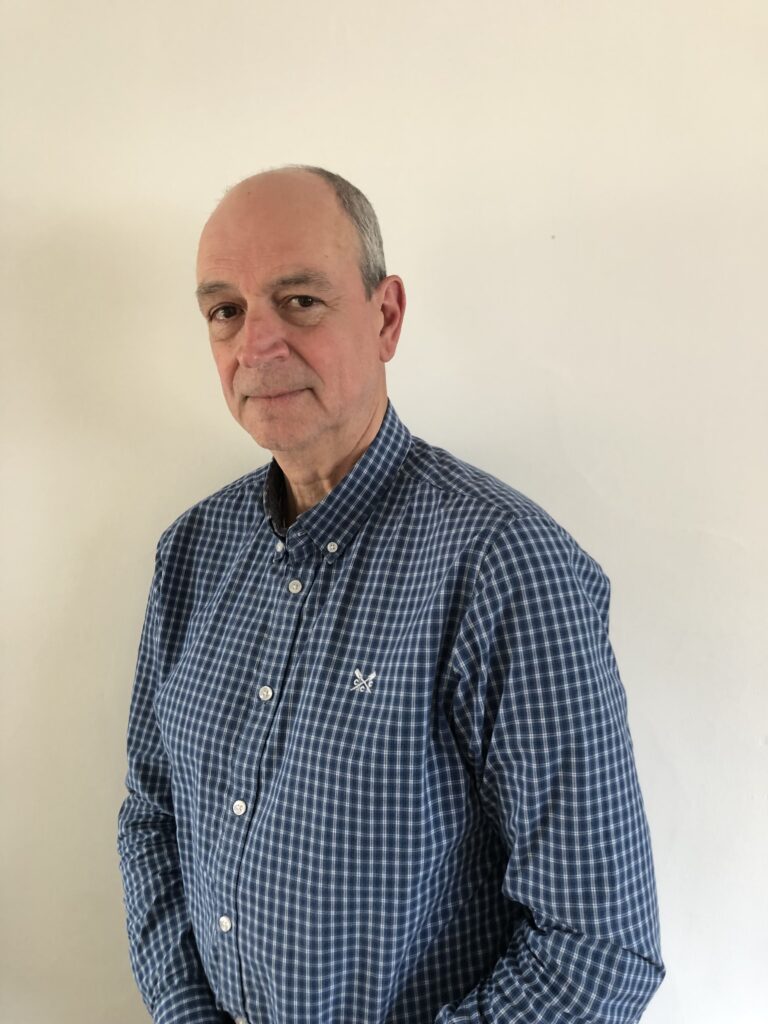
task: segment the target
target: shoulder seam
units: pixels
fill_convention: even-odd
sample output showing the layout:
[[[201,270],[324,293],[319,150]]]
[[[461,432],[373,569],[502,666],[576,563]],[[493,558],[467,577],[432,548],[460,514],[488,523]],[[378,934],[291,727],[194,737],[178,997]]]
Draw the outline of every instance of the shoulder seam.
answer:
[[[514,499],[510,498],[508,503],[496,498],[489,494],[482,494],[478,490],[466,491],[458,484],[446,485],[423,468],[418,470],[411,464],[415,446],[412,446],[401,468],[404,473],[413,480],[420,482],[441,493],[465,499],[474,499],[487,509],[506,513],[515,521],[522,518],[542,516],[546,518],[549,514],[543,509],[539,512],[532,510],[517,510],[512,507]],[[453,460],[488,477],[500,486],[506,486],[513,490],[509,485],[478,467],[471,466],[446,451],[446,455]],[[431,451],[434,447],[421,439],[413,438]],[[532,504],[536,504],[521,493],[520,498]]]

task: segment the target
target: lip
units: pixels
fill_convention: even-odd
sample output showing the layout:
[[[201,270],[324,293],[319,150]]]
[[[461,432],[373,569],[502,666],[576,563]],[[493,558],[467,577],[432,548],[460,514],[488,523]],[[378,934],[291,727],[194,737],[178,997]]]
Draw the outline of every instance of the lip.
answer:
[[[306,388],[295,389],[295,390],[275,392],[270,394],[248,396],[251,400],[255,400],[270,403],[278,403],[284,401],[301,393]]]

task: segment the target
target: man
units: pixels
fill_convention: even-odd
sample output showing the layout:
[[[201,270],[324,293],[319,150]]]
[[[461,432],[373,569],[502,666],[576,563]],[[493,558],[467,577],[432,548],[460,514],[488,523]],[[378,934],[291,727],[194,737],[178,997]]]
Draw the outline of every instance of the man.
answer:
[[[625,698],[608,637],[609,582],[599,567],[548,514],[516,490],[411,435],[388,402],[384,368],[396,350],[405,307],[403,282],[386,273],[376,217],[364,196],[342,179],[319,168],[286,168],[249,178],[228,192],[203,229],[198,256],[198,298],[227,403],[234,417],[274,459],[186,511],[161,537],[139,655],[129,726],[129,768],[119,838],[133,969],[146,1004],[157,1024],[432,1024],[635,1022],[663,977],[651,853],[626,720]]]

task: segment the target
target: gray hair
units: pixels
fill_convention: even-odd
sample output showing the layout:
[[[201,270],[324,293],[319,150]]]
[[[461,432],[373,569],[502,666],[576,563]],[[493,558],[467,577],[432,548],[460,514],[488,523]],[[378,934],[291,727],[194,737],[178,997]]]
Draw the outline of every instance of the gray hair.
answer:
[[[321,167],[306,165],[288,165],[293,169],[301,170],[319,176],[331,186],[341,206],[355,226],[360,243],[360,270],[367,299],[369,299],[377,285],[387,276],[381,233],[377,217],[372,205],[362,191],[341,176]]]

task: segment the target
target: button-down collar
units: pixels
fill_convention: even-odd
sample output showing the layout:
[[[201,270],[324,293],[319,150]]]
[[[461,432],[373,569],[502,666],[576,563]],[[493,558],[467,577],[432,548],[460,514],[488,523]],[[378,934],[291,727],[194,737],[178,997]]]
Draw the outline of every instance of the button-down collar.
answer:
[[[341,553],[374,510],[381,497],[389,489],[409,450],[412,442],[411,434],[397,415],[392,404],[388,403],[385,415],[377,435],[358,461],[336,486],[317,504],[300,515],[287,530],[283,518],[285,494],[285,481],[278,463],[273,459],[267,472],[263,493],[263,505],[266,516],[274,532],[285,540],[289,549],[295,546],[292,541],[306,535],[326,556],[334,557]]]

